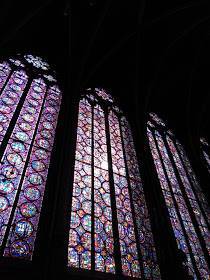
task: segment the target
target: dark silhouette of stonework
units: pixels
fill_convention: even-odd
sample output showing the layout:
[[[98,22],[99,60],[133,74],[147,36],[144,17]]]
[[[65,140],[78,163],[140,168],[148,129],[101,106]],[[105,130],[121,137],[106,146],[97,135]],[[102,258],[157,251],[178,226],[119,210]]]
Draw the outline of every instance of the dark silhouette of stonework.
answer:
[[[146,133],[147,116],[149,112],[155,112],[168,121],[170,127],[184,146],[205,195],[210,201],[209,184],[210,176],[202,161],[199,138],[204,137],[210,144],[209,117],[208,110],[210,103],[210,86],[209,82],[210,48],[209,26],[210,20],[208,1],[143,1],[126,1],[94,0],[90,1],[78,0],[74,1],[66,0],[57,1],[47,0],[37,0],[35,1],[2,1],[0,21],[0,57],[6,58],[18,53],[30,53],[42,57],[56,70],[58,83],[63,96],[51,161],[33,259],[29,261],[0,257],[0,279],[7,279],[111,279],[115,277],[83,271],[77,271],[67,268],[67,255],[70,209],[69,203],[71,198],[78,106],[77,100],[82,89],[93,87],[99,87],[111,90],[113,96],[119,102],[131,125],[138,158],[140,163],[146,200],[148,206],[161,274],[164,280],[190,279],[182,265],[185,260],[183,255],[178,251],[172,230],[169,225],[159,183],[148,144]]]

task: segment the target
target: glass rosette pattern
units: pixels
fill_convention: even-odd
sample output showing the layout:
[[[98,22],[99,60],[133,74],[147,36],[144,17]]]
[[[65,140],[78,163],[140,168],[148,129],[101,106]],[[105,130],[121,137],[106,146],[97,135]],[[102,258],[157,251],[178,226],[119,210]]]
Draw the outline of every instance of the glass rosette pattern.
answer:
[[[210,174],[210,156],[209,145],[205,138],[202,137],[201,139],[200,137],[201,151],[205,160],[205,164]]]
[[[37,131],[35,136],[32,150],[30,156],[20,194],[16,209],[12,223],[4,254],[6,256],[24,257],[25,258],[31,259],[32,257],[41,208],[44,194],[50,160],[51,152],[53,145],[55,133],[55,129],[57,121],[61,98],[60,92],[56,86],[48,89],[47,94],[38,124]],[[45,92],[43,87],[41,92]],[[39,99],[43,101],[43,98]],[[41,94],[39,96],[43,97]]]
[[[28,77],[24,71],[20,70],[18,71],[14,71],[11,76],[9,80],[5,86],[0,97],[0,145],[6,133],[12,118],[18,105],[18,104],[23,93],[28,80]]]
[[[92,111],[91,106],[88,102],[84,99],[80,101],[79,107],[79,111],[77,133],[76,158],[74,170],[74,179],[72,203],[70,225],[69,239],[68,254],[68,265],[74,267],[87,269],[91,269],[91,197],[91,184],[92,180],[91,175],[91,154],[92,140],[91,136],[92,124]]]
[[[52,72],[47,64],[41,59],[30,54],[27,61],[22,55],[17,55],[6,62],[0,63],[0,153],[1,160],[0,165],[0,247],[5,256],[17,257],[31,259],[33,254],[34,246],[46,181],[51,151],[53,145],[55,130],[60,103],[60,93],[54,79],[48,80],[43,77],[42,70],[45,70],[43,74],[51,76]],[[33,67],[36,67],[35,72]]]
[[[21,110],[8,144],[5,149],[0,166],[0,173],[1,179],[0,183],[2,187],[2,199],[7,202],[7,207],[3,208],[0,212],[0,217],[2,220],[2,226],[0,230],[0,245],[2,243],[14,202],[19,186],[23,171],[30,147],[35,130],[42,104],[45,93],[46,87],[44,83],[40,80],[34,80],[29,91],[27,98],[25,101]],[[40,96],[40,101],[37,101],[35,112],[32,114],[28,114],[29,102],[30,100],[34,100],[33,98],[34,94]],[[40,93],[37,93],[36,88],[40,89]],[[25,128],[26,127],[29,129],[25,130]],[[22,128],[24,126],[24,131]]]
[[[131,157],[136,157],[132,138],[128,123],[123,117],[121,122],[122,113],[115,103],[113,99],[105,90],[97,89],[88,89],[86,94],[82,97],[79,103],[79,109],[75,158],[74,177],[71,214],[70,223],[68,254],[68,266],[76,268],[81,268],[100,272],[104,272],[131,277],[138,278],[151,279],[161,279],[158,266],[156,262],[156,256],[152,234],[148,215],[146,205],[144,199],[142,184],[139,173],[137,159],[133,159],[133,164],[135,160],[135,167],[131,168]],[[137,243],[143,246],[141,250],[142,256],[139,253]],[[135,215],[139,215],[139,219],[135,222]],[[137,203],[137,196],[140,196],[141,201]],[[129,166],[129,172],[126,171],[127,166]],[[135,211],[131,210],[134,205]]]
[[[186,261],[182,264],[187,267],[188,273],[195,279],[208,279],[209,275],[209,270],[206,258],[205,248],[203,246],[203,240],[205,243],[208,250],[209,234],[207,223],[207,203],[200,204],[203,195],[200,196],[200,186],[194,186],[191,180],[193,176],[195,180],[195,176],[193,173],[188,160],[187,159],[188,165],[185,165],[177,145],[180,145],[172,133],[162,126],[162,122],[157,122],[151,115],[152,119],[148,124],[147,133],[152,154],[163,194],[168,211],[169,216],[176,240],[178,247],[186,256]]]

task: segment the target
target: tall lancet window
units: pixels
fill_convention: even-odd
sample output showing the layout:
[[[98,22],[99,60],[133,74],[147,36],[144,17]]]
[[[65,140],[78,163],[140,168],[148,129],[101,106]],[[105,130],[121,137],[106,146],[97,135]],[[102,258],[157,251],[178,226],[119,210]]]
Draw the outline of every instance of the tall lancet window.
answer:
[[[182,145],[178,141],[170,130],[168,130],[166,124],[155,114],[151,112],[147,128],[147,133],[152,154],[156,168],[167,209],[170,220],[176,240],[178,248],[184,253],[185,257],[183,264],[190,275],[195,279],[209,279],[210,272],[207,263],[209,251],[210,253],[209,213],[209,209],[206,201]]]
[[[0,64],[0,173],[0,251],[3,255],[17,258],[32,259],[41,209],[50,161],[51,151],[53,146],[55,131],[61,99],[61,93],[52,74],[48,64],[38,57],[28,55],[22,56],[20,55]]]
[[[201,137],[203,138],[200,138],[201,150],[203,156],[205,160],[205,164],[210,174],[210,150],[209,145],[205,138]]]
[[[100,273],[110,273],[128,277],[150,279],[160,279],[159,268],[157,264],[155,248],[141,180],[131,130],[125,117],[111,97],[106,91],[97,88],[88,90],[80,96],[79,109],[73,188],[70,223],[68,254],[68,267],[90,270]]]

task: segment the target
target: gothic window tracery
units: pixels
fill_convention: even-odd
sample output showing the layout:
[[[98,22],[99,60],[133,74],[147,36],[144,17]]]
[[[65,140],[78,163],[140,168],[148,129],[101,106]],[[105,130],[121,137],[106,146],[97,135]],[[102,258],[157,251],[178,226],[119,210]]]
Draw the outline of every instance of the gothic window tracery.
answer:
[[[83,269],[126,276],[135,278],[154,279],[161,279],[151,229],[146,203],[131,131],[128,121],[111,96],[103,89],[96,88],[87,90],[81,96],[79,107],[75,160],[69,236],[68,255],[68,266],[72,268]]]
[[[147,133],[151,150],[161,187],[170,220],[174,233],[178,247],[185,255],[186,260],[182,262],[190,275],[195,279],[208,279],[210,274],[207,260],[210,249],[209,239],[210,235],[209,229],[210,213],[208,205],[200,186],[194,173],[191,165],[183,147],[171,131],[167,128],[166,123],[161,120],[155,113],[150,113],[150,116],[147,127]]]
[[[52,74],[49,65],[40,58],[32,55],[18,55],[0,63],[0,156],[1,160],[0,165],[0,246],[4,256],[28,259],[32,259],[37,231],[45,188],[57,121],[61,99],[61,93],[54,78],[49,81],[45,76]]]

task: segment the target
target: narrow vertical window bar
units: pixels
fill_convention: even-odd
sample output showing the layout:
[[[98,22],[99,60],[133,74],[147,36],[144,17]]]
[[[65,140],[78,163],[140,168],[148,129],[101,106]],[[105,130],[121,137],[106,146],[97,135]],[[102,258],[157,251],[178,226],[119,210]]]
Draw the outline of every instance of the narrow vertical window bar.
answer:
[[[111,204],[112,212],[113,234],[114,244],[114,254],[115,258],[116,274],[118,275],[122,275],[122,271],[121,254],[119,242],[119,236],[118,225],[117,212],[115,194],[114,182],[112,164],[111,148],[110,137],[109,123],[108,118],[109,108],[105,107],[107,108],[104,108],[105,118],[105,126],[106,132],[107,148],[108,166],[110,185]]]
[[[128,169],[126,157],[126,154],[124,141],[122,131],[121,117],[119,115],[118,117],[119,125],[120,129],[120,133],[122,145],[124,159],[125,165],[126,174],[128,185],[129,194],[130,198],[131,208],[133,219],[134,224],[135,238],[137,246],[138,257],[140,269],[141,277],[143,279],[145,279],[143,271],[143,258],[140,249],[140,245],[138,236],[138,232],[137,228],[135,211],[133,201],[132,192],[130,183],[130,179]]]

